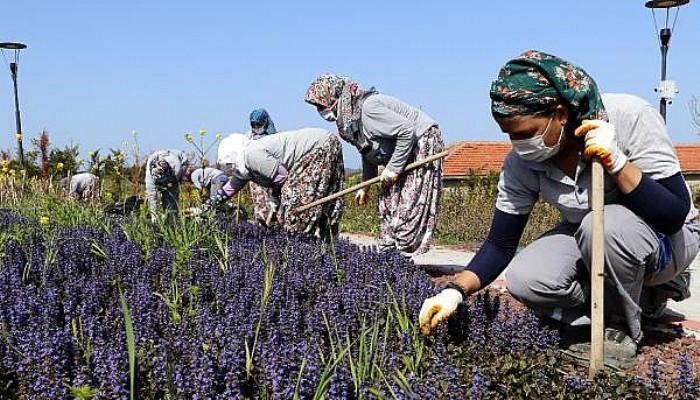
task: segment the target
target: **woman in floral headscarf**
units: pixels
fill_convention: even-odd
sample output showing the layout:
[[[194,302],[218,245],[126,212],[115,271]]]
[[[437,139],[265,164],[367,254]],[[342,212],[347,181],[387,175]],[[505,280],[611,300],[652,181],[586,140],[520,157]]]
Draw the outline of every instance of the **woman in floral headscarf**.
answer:
[[[251,200],[255,217],[261,224],[265,224],[266,218],[272,211],[272,204],[271,200],[272,196],[271,189],[258,185],[250,181],[249,186]],[[255,140],[277,133],[275,125],[265,108],[256,108],[250,114],[249,119],[251,130],[248,136],[250,139]]]
[[[357,149],[362,157],[362,176],[364,181],[378,176],[378,166],[384,166],[380,177],[382,184],[379,202],[380,226],[380,246],[385,249],[397,249],[405,253],[419,254],[428,251],[439,211],[442,182],[442,161],[436,161],[407,172],[403,171],[408,163],[421,160],[442,151],[444,146],[437,122],[424,112],[393,97],[380,94],[372,87],[364,91],[358,83],[347,78],[324,73],[312,83],[305,96],[305,101],[314,106],[322,118],[336,123],[339,135]],[[367,203],[368,191],[362,189],[356,193],[356,201],[360,206]]]
[[[698,252],[700,241],[700,226],[672,144],[661,116],[653,107],[638,97],[621,94],[600,95],[595,82],[584,70],[555,56],[536,51],[529,51],[505,64],[492,84],[490,93],[492,113],[503,132],[509,136],[513,149],[505,159],[500,176],[495,212],[488,238],[464,271],[438,295],[426,300],[420,314],[420,323],[426,332],[452,313],[462,298],[488,285],[508,266],[506,281],[509,292],[541,315],[555,319],[567,329],[581,324],[590,333],[588,314],[590,309],[589,272],[592,215],[590,211],[591,157],[598,157],[607,172],[605,179],[605,231],[606,307],[605,354],[620,360],[632,360],[642,337],[640,299],[642,288],[669,281],[685,270]],[[560,210],[562,222],[516,255],[516,249],[533,207],[539,198]]]

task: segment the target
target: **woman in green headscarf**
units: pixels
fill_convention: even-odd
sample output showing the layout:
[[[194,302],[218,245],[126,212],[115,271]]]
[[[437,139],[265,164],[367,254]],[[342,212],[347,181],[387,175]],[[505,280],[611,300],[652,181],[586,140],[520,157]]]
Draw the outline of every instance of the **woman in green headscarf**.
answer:
[[[590,307],[589,272],[591,228],[590,197],[592,156],[599,158],[607,172],[605,179],[605,222],[606,314],[605,355],[625,360],[633,359],[642,336],[640,298],[643,286],[653,286],[673,279],[686,269],[698,252],[700,244],[700,226],[695,219],[697,215],[663,120],[653,107],[638,97],[621,94],[600,94],[594,80],[581,68],[555,56],[536,51],[528,51],[503,65],[490,90],[492,114],[502,131],[509,136],[513,148],[504,161],[499,181],[496,208],[488,238],[464,271],[439,294],[426,300],[420,314],[420,323],[426,333],[452,313],[464,297],[488,285],[508,267],[506,282],[509,292],[540,315],[554,319],[567,328],[589,324]],[[561,222],[517,254],[516,249],[533,207],[539,198],[560,210]]]

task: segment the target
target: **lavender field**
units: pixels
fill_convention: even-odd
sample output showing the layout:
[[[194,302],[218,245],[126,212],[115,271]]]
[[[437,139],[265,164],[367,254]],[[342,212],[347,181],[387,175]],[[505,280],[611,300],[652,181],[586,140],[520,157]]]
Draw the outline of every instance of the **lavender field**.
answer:
[[[429,277],[401,254],[354,246],[346,241],[319,242],[312,238],[264,229],[259,225],[189,221],[171,224],[171,229],[132,221],[105,221],[88,226],[64,227],[5,210],[0,213],[0,399],[385,399],[590,398],[595,393],[628,393],[631,398],[666,398],[665,390],[652,380],[608,373],[593,381],[567,369],[555,350],[557,334],[540,326],[532,314],[513,310],[499,298],[484,294],[459,310],[459,316],[431,337],[420,336],[415,323],[422,300],[436,291]],[[687,391],[674,394],[676,399],[696,392],[690,365],[677,379],[686,381]]]

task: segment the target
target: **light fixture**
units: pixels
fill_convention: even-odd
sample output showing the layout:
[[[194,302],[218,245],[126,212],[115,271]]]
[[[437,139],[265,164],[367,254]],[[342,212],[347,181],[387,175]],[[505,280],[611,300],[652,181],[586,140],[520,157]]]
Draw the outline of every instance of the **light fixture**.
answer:
[[[661,61],[661,80],[658,86],[654,90],[661,96],[660,105],[660,112],[664,119],[666,119],[666,108],[667,104],[671,104],[673,98],[678,91],[675,81],[666,79],[667,55],[670,41],[679,13],[679,7],[689,3],[691,0],[653,0],[645,2],[645,7],[651,9],[655,27],[658,32],[662,60]],[[659,29],[657,22],[655,10],[665,10],[665,23],[663,27]],[[669,22],[671,19],[671,10],[676,9],[672,24],[669,28]]]
[[[9,50],[14,51],[14,61],[11,61],[9,65],[13,82],[15,109],[16,139],[18,146],[18,160],[22,168],[25,168],[24,156],[22,138],[23,138],[22,133],[21,123],[18,94],[17,77],[20,51],[28,47],[24,44],[15,42],[0,42],[0,50],[5,58],[4,50]]]

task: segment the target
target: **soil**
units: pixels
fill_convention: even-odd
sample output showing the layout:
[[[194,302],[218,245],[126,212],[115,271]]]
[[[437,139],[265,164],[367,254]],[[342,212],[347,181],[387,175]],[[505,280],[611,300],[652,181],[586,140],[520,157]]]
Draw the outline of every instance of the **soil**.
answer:
[[[675,382],[677,361],[680,356],[684,354],[693,362],[693,374],[696,381],[700,379],[700,332],[682,328],[680,321],[669,320],[658,322],[652,327],[645,327],[645,337],[642,342],[637,355],[636,362],[625,368],[623,372],[644,378],[648,377],[651,361],[655,359],[659,361],[659,365],[663,371],[660,375],[660,383],[663,388],[675,387]],[[494,282],[488,289],[500,295],[502,299],[510,302],[513,309],[527,309],[524,305],[513,298],[509,295],[502,282]],[[456,251],[475,252],[479,249],[478,244],[466,243],[457,245],[444,245],[440,247]],[[432,278],[438,284],[444,284],[452,275],[437,275]],[[583,368],[579,366],[571,368],[588,373],[588,368]]]
[[[648,374],[651,361],[657,359],[663,371],[662,375],[662,382],[672,385],[678,358],[684,354],[693,362],[693,372],[695,379],[700,379],[700,332],[682,328],[681,321],[668,318],[644,329],[645,337],[642,342],[635,363],[624,369],[625,372],[645,378]],[[527,308],[508,294],[506,289],[497,282],[490,289],[498,293],[509,301],[513,308]],[[478,245],[472,244],[462,244],[443,247],[457,251],[474,252],[478,251]],[[434,281],[444,283],[450,276],[434,276]]]
[[[635,362],[621,371],[647,379],[650,369],[650,364],[654,359],[658,360],[661,371],[659,382],[662,388],[670,388],[675,386],[675,382],[677,362],[681,355],[685,355],[693,362],[693,375],[696,380],[700,379],[700,332],[693,331],[683,328],[679,322],[670,319],[657,322],[652,326],[645,326],[644,331],[645,336],[641,344]],[[507,301],[514,310],[526,310],[527,307],[510,296],[506,289],[497,282],[488,288],[494,295],[499,295],[503,301]],[[565,368],[571,372],[577,371],[588,373],[587,365],[573,365],[569,368]],[[451,276],[444,275],[432,277],[438,284],[445,283]]]

